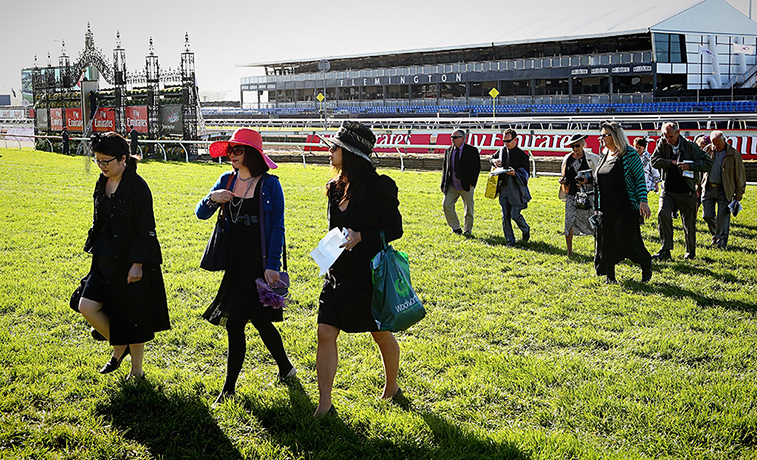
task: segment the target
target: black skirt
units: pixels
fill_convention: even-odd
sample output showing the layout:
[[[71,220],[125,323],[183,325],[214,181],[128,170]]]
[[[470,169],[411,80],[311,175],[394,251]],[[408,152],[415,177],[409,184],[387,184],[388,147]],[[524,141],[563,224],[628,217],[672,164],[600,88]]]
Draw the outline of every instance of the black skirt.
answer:
[[[148,342],[153,339],[155,332],[171,329],[169,319],[162,273],[159,264],[142,264],[143,275],[140,281],[133,283],[127,283],[127,276],[132,264],[127,262],[121,262],[115,258],[98,255],[93,255],[89,278],[83,290],[83,297],[103,304],[103,312],[109,317],[110,331],[110,343],[115,346]]]

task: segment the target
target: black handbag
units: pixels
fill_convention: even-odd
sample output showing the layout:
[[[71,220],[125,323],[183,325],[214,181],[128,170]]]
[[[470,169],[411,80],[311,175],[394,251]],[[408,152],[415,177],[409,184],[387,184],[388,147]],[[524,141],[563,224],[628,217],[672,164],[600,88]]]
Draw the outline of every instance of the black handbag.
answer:
[[[224,213],[225,205],[222,205],[217,218],[215,225],[205,249],[200,263],[200,267],[209,271],[214,271],[225,270],[227,263],[228,236]],[[228,190],[233,174],[230,174],[225,188]]]
[[[79,303],[83,293],[83,290],[87,282],[90,275],[88,274],[80,280],[80,284],[73,292],[70,298],[69,305],[72,310],[79,313]]]

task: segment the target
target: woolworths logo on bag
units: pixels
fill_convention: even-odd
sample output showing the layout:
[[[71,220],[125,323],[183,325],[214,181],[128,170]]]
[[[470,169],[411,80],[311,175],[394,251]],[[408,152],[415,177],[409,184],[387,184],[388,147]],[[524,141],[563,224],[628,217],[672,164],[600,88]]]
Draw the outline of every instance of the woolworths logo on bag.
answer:
[[[420,301],[417,295],[413,295],[413,297],[395,306],[395,311],[397,312],[401,312],[411,307],[415,304],[420,302]]]
[[[410,291],[410,287],[408,283],[407,284],[403,278],[398,278],[395,282],[395,287],[396,291],[399,295],[404,297],[408,295]]]

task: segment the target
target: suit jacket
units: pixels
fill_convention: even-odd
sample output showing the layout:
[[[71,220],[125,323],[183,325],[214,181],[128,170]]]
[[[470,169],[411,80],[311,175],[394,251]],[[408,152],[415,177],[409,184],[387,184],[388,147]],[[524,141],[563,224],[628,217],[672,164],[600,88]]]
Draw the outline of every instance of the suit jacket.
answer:
[[[722,183],[726,198],[729,201],[734,198],[740,202],[746,189],[746,176],[745,169],[741,155],[734,147],[726,142],[726,153],[721,166],[721,170]],[[715,154],[714,147],[711,143],[706,149],[706,153],[713,159]],[[701,184],[706,187],[710,172],[706,172],[703,176]]]
[[[503,147],[491,156],[490,160],[493,166],[495,160],[502,160],[502,167],[505,167],[509,156],[509,167],[513,168],[516,174],[515,176],[511,176],[504,174],[499,175],[498,180],[498,188],[501,193],[509,193],[509,201],[511,205],[522,206],[525,208],[532,197],[528,188],[528,180],[530,176],[529,156],[518,147],[509,150],[505,147]],[[502,190],[506,181],[509,191]]]
[[[446,193],[447,187],[452,185],[452,174],[454,173],[462,184],[463,190],[470,191],[471,187],[475,187],[480,173],[480,155],[478,149],[471,145],[464,143],[462,149],[460,160],[456,163],[454,172],[451,170],[451,156],[455,146],[451,146],[446,149],[444,157],[442,170],[441,189],[442,193]]]
[[[683,177],[692,192],[695,192],[695,185],[698,181],[698,172],[709,172],[713,164],[713,159],[711,158],[694,143],[679,135],[680,151],[680,158],[674,158],[674,150],[672,146],[665,141],[664,137],[661,137],[657,144],[651,160],[654,168],[660,169],[662,181],[666,181],[668,170],[672,165],[672,160],[693,161],[693,163],[689,164],[691,170],[695,172],[695,179]]]

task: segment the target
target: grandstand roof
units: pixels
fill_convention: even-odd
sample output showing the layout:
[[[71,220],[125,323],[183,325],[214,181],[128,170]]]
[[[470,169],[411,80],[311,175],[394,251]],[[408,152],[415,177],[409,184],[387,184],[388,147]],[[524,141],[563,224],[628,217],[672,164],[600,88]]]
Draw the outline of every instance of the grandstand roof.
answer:
[[[585,4],[578,6],[572,2],[550,2],[547,8],[537,2],[522,2],[506,8],[508,20],[504,21],[493,19],[490,26],[477,19],[471,26],[445,38],[434,47],[356,54],[337,56],[327,56],[293,59],[284,56],[275,61],[241,64],[240,67],[261,67],[319,61],[324,58],[332,60],[359,58],[392,54],[416,53],[529,43],[587,39],[653,32],[670,33],[723,34],[731,35],[757,36],[757,24],[724,0],[638,0],[614,2],[594,2],[589,6]],[[535,13],[547,10],[549,14]],[[464,39],[467,44],[459,44]]]

